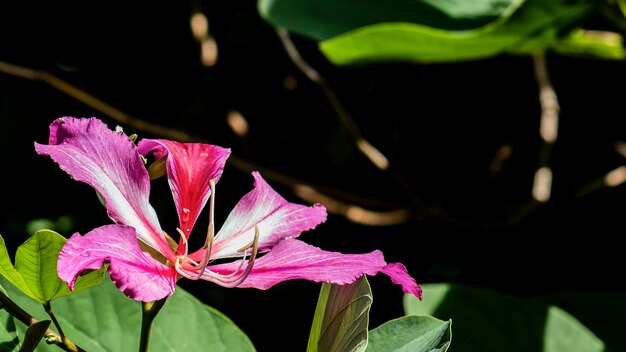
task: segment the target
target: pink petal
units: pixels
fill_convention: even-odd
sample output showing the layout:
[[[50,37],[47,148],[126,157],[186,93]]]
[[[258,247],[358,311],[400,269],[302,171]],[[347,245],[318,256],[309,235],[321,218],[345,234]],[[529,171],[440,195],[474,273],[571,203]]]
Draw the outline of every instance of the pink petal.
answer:
[[[344,254],[337,252],[327,252],[298,240],[285,240],[280,242],[266,254],[255,261],[253,268],[246,280],[237,287],[267,289],[286,280],[299,279],[343,285],[351,283],[363,275],[375,275],[381,272],[390,276],[393,282],[402,285],[403,291],[421,297],[421,289],[409,275],[401,264],[386,264],[382,252],[377,250],[366,254]],[[240,260],[229,263],[209,266],[209,270],[222,274],[228,274],[239,266]],[[209,275],[204,276],[208,279]]]
[[[167,155],[166,164],[169,184],[172,191],[178,213],[180,228],[188,238],[191,231],[201,211],[205,205],[210,195],[209,181],[212,179],[217,183],[221,176],[227,159],[230,154],[230,150],[213,145],[197,143],[183,143],[167,140],[155,140],[143,139],[138,145],[139,152],[145,156],[151,151],[157,159]]]
[[[255,224],[259,229],[259,250],[263,252],[268,250],[279,241],[288,238],[296,238],[304,231],[312,229],[326,220],[326,208],[319,204],[308,206],[290,203],[280,196],[276,191],[271,188],[258,172],[252,172],[255,182],[255,188],[241,199],[226,219],[222,227],[216,236],[212,258],[238,257],[242,255],[237,250],[254,240]],[[201,250],[191,255],[194,260],[199,260],[203,254]]]
[[[409,275],[407,269],[403,264],[399,263],[391,263],[383,268],[382,272],[390,277],[393,283],[401,285],[405,293],[410,294],[422,300],[422,291],[421,287],[417,284],[414,278]]]
[[[106,225],[95,229],[82,236],[77,233],[68,239],[59,255],[57,267],[59,276],[72,289],[79,274],[85,270],[101,268],[105,262],[109,262],[108,271],[113,282],[124,294],[133,299],[146,302],[157,300],[173,294],[176,284],[177,272],[171,267],[165,266],[147,254],[141,251],[134,228],[120,225]]]
[[[169,259],[174,260],[172,252],[162,233],[155,211],[149,203],[150,182],[148,174],[133,142],[124,133],[111,131],[103,122],[95,118],[81,119],[64,117],[54,121],[50,126],[49,145],[35,143],[35,149],[40,154],[50,156],[67,173],[74,179],[89,184],[104,198],[109,217],[117,223],[134,227],[140,240],[162,253]]]

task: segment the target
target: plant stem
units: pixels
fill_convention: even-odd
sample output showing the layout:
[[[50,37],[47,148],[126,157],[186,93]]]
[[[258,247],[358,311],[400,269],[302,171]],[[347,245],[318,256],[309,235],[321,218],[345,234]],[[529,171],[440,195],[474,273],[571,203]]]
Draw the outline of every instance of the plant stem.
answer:
[[[61,341],[63,345],[67,347],[69,351],[73,351],[77,352],[80,351],[84,351],[73,343],[72,341],[67,338],[62,329],[57,319],[52,310],[50,301],[46,301],[48,302],[43,303],[44,308],[46,312],[50,317],[58,332]]]
[[[156,316],[164,305],[166,301],[167,297],[160,300],[152,302],[142,302],[142,320],[139,352],[147,352],[149,348],[149,344],[150,340],[153,322]]]
[[[6,310],[9,314],[17,319],[28,326],[38,321],[19,306],[0,290],[0,308]]]
[[[30,326],[39,321],[24,310],[0,290],[0,308],[5,310],[12,316],[27,326]],[[46,340],[47,343],[56,345],[65,351],[72,352],[84,352],[86,351],[76,345],[65,336],[62,337],[51,329],[48,329],[45,334]],[[56,321],[56,317],[53,320],[58,329],[60,329]],[[49,311],[47,307],[45,311]]]

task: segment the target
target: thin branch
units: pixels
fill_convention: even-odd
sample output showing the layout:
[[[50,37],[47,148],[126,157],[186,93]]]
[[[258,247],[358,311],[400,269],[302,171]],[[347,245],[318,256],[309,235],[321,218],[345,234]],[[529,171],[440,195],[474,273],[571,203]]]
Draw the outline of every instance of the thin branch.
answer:
[[[274,170],[257,165],[232,154],[227,163],[244,172],[258,170],[269,180],[291,188],[293,194],[306,201],[324,203],[330,213],[342,216],[354,223],[365,225],[389,226],[403,224],[415,219],[434,218],[466,227],[475,224],[463,218],[447,214],[439,208],[421,207],[419,202],[415,203],[414,208],[403,207],[360,196],[329,187],[311,184]],[[0,71],[13,76],[43,82],[92,108],[101,112],[119,123],[150,134],[183,142],[211,142],[206,139],[183,132],[158,125],[133,117],[61,79],[47,72],[15,65],[0,61]],[[550,99],[550,85],[545,68],[545,57],[540,56],[535,58],[537,79],[539,83],[542,106],[542,116],[548,111],[558,112],[558,104],[555,93]],[[521,205],[519,212],[500,222],[488,223],[481,226],[485,229],[493,229],[511,226],[525,218],[536,207],[542,204],[533,198]],[[394,209],[387,211],[376,211],[366,209],[356,204],[339,200],[338,198],[372,206]],[[544,147],[541,152],[540,165],[547,161],[551,144],[544,142]]]
[[[14,76],[45,83],[90,107],[108,116],[119,123],[149,134],[183,142],[210,142],[206,139],[173,129],[168,128],[136,118],[118,109],[54,75],[42,70],[37,70],[0,61],[0,72]],[[307,200],[315,199],[334,200],[330,193],[345,199],[358,199],[364,203],[374,204],[379,202],[350,194],[343,191],[326,187],[324,193],[319,191],[318,187],[274,170],[257,165],[231,154],[228,163],[241,171],[248,172],[257,170],[263,173],[266,178],[284,186],[290,187],[296,195],[298,190],[305,186],[307,190]],[[389,207],[400,208],[391,213],[367,210],[369,214],[378,218],[378,222],[390,225],[405,223],[407,219],[403,217],[397,217],[395,212],[408,212],[408,210],[397,206],[386,205]],[[348,220],[362,224],[367,224],[371,221],[354,218]],[[346,204],[346,203],[336,200],[339,203]]]
[[[611,188],[619,186],[626,182],[626,165],[621,165],[606,173],[603,177],[595,179],[580,187],[575,193],[575,197],[584,197],[603,189]],[[617,141],[614,145],[615,152],[625,158],[626,158],[626,142],[622,141]]]
[[[289,57],[296,67],[300,69],[303,73],[306,76],[320,87],[341,120],[356,146],[375,166],[382,170],[388,170],[395,181],[403,190],[413,203],[413,207],[420,213],[426,212],[425,206],[406,181],[395,169],[391,168],[388,158],[368,141],[364,137],[355,121],[345,108],[325,78],[304,59],[291,39],[288,32],[285,28],[279,27],[276,31],[283,46]]]
[[[62,345],[67,347],[68,350],[75,352],[84,351],[74,344],[64,333],[55,315],[52,310],[51,303],[48,301],[43,304],[45,310],[51,319],[56,328],[57,328],[58,334],[61,340]]]
[[[12,300],[0,289],[0,308],[5,310],[12,316],[27,326],[31,326],[39,321],[23,309]],[[84,352],[85,350],[76,345],[68,338],[57,333],[50,329],[48,329],[44,335],[47,343],[56,345],[65,351],[72,352]]]
[[[349,133],[358,149],[377,167],[382,170],[389,169],[389,162],[387,157],[364,138],[359,128],[352,117],[347,111],[327,82],[325,78],[321,75],[303,59],[296,47],[292,41],[287,30],[283,28],[278,28],[277,31],[278,36],[289,57],[292,61],[310,80],[319,85],[335,110]]]
[[[552,146],[556,141],[558,136],[559,114],[560,108],[556,92],[550,81],[547,69],[547,65],[545,53],[541,52],[533,56],[534,69],[539,91],[539,99],[541,108],[540,129],[540,135],[542,140],[542,144],[539,153],[538,167],[536,171],[532,194],[535,199],[541,202],[545,202],[549,200],[552,186],[552,172],[549,163],[551,154]]]
[[[626,19],[619,8],[617,4],[602,3],[604,4],[599,12],[607,21],[618,29],[622,34],[626,34]]]

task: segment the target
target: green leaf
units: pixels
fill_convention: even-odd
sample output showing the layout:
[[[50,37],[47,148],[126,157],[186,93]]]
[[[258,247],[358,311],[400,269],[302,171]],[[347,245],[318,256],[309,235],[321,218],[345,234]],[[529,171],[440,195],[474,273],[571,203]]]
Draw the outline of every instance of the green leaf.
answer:
[[[373,352],[379,352],[407,351],[416,352],[443,352],[447,351],[451,340],[451,321],[443,321],[427,315],[422,316],[411,315],[389,321],[370,331],[369,342],[366,351]]]
[[[31,236],[25,243],[18,247],[15,258],[15,265],[12,264],[6,248],[4,241],[0,235],[0,274],[30,297],[42,303],[61,297],[76,293],[100,283],[104,276],[105,268],[81,275],[76,282],[74,290],[70,291],[66,284],[58,277],[57,270],[58,255],[66,241],[64,237],[52,230],[40,230]]]
[[[4,310],[0,310],[0,352],[15,352],[19,350],[19,338],[17,334],[14,318],[8,313]]]
[[[617,0],[617,3],[623,15],[626,17],[626,0]]]
[[[599,58],[613,60],[624,60],[626,57],[626,51],[623,44],[623,38],[620,34],[613,32],[586,30],[577,28],[564,37],[551,44],[550,48],[554,51],[563,54],[571,56],[594,58]]]
[[[469,30],[481,27],[511,13],[526,0],[398,0],[394,1],[374,0],[259,0],[257,4],[260,15],[267,21],[277,27],[283,27],[293,32],[321,41],[369,25],[391,22],[398,22],[415,23],[434,28],[449,30]]]
[[[373,300],[370,286],[366,277],[362,277],[350,285],[334,285],[323,283],[321,289],[312,325],[307,348],[307,352],[346,351],[364,351],[367,345],[367,340],[369,317],[369,311]]]
[[[428,63],[437,62],[454,62],[481,59],[505,53],[526,54],[547,49],[561,37],[561,33],[577,22],[592,14],[595,9],[594,2],[583,0],[570,1],[564,0],[528,0],[512,14],[507,12],[497,20],[477,29],[462,31],[444,30],[426,25],[421,22],[395,22],[379,23],[361,27],[320,42],[320,49],[331,62],[337,65],[343,65],[397,61]]]
[[[30,352],[34,351],[44,336],[51,322],[50,320],[42,320],[44,321],[39,321],[33,324],[27,328],[22,345],[19,352]]]
[[[65,334],[75,343],[89,352],[107,351],[138,351],[142,308],[140,302],[127,298],[116,288],[110,280],[106,279],[102,284],[74,295],[64,297],[54,301],[53,309]],[[150,352],[169,351],[184,351],[188,352],[203,351],[255,351],[254,347],[248,338],[232,321],[216,310],[203,304],[179,286],[174,294],[169,298],[155,320],[150,347]],[[13,300],[38,319],[48,318],[42,305],[29,299],[13,286],[7,286],[7,292]],[[40,344],[37,351],[58,351],[58,347]],[[0,277],[0,285],[5,284],[4,280]],[[20,322],[18,327],[25,328]]]
[[[422,285],[424,292],[424,301],[413,299],[408,295],[404,296],[405,314],[431,315],[440,319],[451,319],[455,325],[455,332],[453,350],[468,352],[477,351],[485,352],[510,350],[556,352],[596,352],[605,351],[605,344],[570,314],[555,306],[551,306],[539,300],[519,298],[473,287],[442,284]]]
[[[5,278],[14,286],[19,288],[23,292],[29,296],[36,299],[34,295],[23,278],[19,271],[15,269],[8,253],[5,242],[2,236],[0,234],[0,274]]]
[[[606,344],[611,350],[618,351],[626,351],[626,342],[623,337],[623,330],[614,328],[626,326],[626,292],[596,291],[586,291],[584,292],[569,292],[557,293],[542,297],[543,301],[555,305],[571,314],[588,328]]]

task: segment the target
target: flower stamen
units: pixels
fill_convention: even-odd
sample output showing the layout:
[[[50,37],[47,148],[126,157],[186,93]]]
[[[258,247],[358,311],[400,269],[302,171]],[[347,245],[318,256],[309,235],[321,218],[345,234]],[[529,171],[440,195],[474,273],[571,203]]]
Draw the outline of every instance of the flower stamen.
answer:
[[[185,250],[184,255],[181,257],[185,259],[186,259],[188,255],[188,244],[187,239],[184,234],[184,233],[180,228],[176,228],[176,230],[179,234],[181,237],[182,243],[184,244]]]
[[[212,251],[214,239],[214,226],[211,222],[208,227],[207,236],[204,246],[202,247],[205,251],[205,255],[195,269],[197,275],[195,277],[191,277],[192,280],[197,280],[201,278],[207,266],[211,261],[210,259]]]
[[[252,270],[258,251],[259,230],[258,225],[255,225],[255,232],[253,241],[248,245],[242,248],[244,255],[238,268],[229,274],[225,275],[216,273],[209,270],[203,271],[202,278],[206,280],[215,282],[220,285],[226,287],[235,287],[242,283],[248,276]],[[250,256],[246,263],[247,249],[251,249]],[[246,267],[243,272],[240,272],[245,262]]]
[[[210,179],[209,183],[211,191],[209,202],[209,222],[207,232],[207,236],[204,244],[202,248],[205,252],[205,254],[201,261],[194,270],[196,271],[196,276],[190,278],[196,280],[200,279],[210,261],[211,253],[212,255],[213,244],[215,236],[214,221],[215,187],[215,183],[214,179]]]

